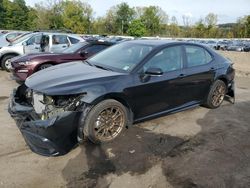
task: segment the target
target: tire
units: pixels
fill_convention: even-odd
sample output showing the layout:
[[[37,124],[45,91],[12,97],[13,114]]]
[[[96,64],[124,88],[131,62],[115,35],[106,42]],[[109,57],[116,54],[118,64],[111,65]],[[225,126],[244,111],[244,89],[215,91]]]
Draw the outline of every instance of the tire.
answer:
[[[205,106],[212,109],[218,108],[222,103],[226,94],[226,90],[227,90],[225,83],[221,80],[216,80],[211,87],[206,101]]]
[[[88,114],[86,115],[83,114],[80,119],[80,122],[82,122],[85,124],[79,126],[83,126],[83,134],[92,142],[96,144],[99,144],[113,141],[113,140],[119,136],[127,125],[128,123],[128,112],[127,108],[117,101],[112,99],[108,99],[103,101],[92,107]]]
[[[46,63],[41,65],[40,65],[38,69],[38,71],[48,68],[54,65]]]
[[[7,55],[3,57],[1,61],[1,65],[2,69],[6,70],[7,72],[11,71],[9,69],[9,65],[8,64],[10,59],[14,57],[16,57],[16,55]]]

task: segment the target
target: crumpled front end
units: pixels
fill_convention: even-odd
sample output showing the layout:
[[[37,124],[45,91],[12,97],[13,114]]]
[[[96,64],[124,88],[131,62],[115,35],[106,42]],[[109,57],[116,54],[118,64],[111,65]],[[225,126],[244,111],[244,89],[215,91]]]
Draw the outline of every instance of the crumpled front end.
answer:
[[[16,90],[14,90],[10,100],[9,109],[8,109],[10,114],[15,120],[17,125],[30,149],[36,153],[47,156],[55,156],[62,155],[66,153],[72,149],[77,143],[77,131],[79,122],[79,118],[81,114],[80,107],[82,103],[80,99],[81,99],[82,95],[72,96],[48,96],[31,90],[24,85],[22,85]]]

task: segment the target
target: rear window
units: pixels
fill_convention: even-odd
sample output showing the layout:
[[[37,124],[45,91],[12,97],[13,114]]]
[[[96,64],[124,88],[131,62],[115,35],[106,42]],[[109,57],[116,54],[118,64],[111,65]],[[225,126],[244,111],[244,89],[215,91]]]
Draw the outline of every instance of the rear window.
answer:
[[[75,38],[71,37],[69,37],[69,41],[70,39],[71,44],[75,44],[79,42],[79,40]]]
[[[203,48],[196,46],[185,46],[187,59],[187,66],[190,67],[198,66],[207,64],[208,63],[212,60],[212,56]]]
[[[53,35],[52,37],[52,41],[53,45],[64,44],[68,44],[69,43],[66,35]]]

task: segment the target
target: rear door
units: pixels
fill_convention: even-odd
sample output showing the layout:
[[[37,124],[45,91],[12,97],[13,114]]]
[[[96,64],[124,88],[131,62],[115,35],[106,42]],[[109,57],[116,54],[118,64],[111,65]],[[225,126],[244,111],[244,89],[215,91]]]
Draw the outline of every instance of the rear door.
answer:
[[[208,93],[211,85],[212,84],[215,73],[215,69],[216,69],[214,60],[212,55],[204,48],[199,46],[191,45],[186,45],[184,46],[185,50],[185,68],[181,79],[182,81],[184,90],[186,91],[183,99],[187,102],[199,102],[203,100],[204,100]]]
[[[54,34],[53,36],[52,34],[52,45],[50,49],[51,52],[60,53],[70,45],[69,41],[67,37],[67,35]]]

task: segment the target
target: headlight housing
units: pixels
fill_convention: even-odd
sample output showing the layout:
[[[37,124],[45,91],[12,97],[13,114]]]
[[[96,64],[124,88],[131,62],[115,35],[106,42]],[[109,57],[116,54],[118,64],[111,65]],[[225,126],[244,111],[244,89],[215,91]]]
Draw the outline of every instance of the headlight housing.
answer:
[[[33,63],[34,62],[28,61],[24,61],[22,62],[18,62],[19,65],[29,65]]]

